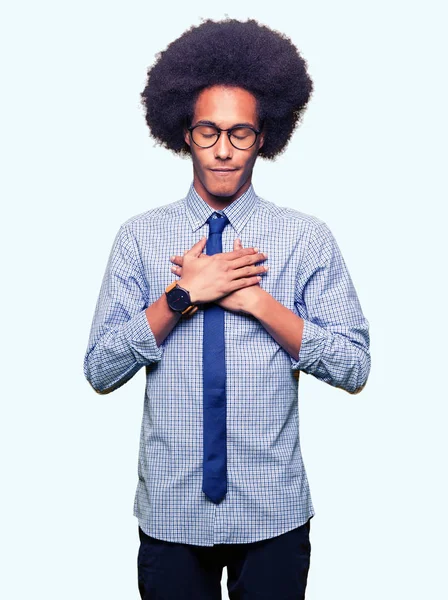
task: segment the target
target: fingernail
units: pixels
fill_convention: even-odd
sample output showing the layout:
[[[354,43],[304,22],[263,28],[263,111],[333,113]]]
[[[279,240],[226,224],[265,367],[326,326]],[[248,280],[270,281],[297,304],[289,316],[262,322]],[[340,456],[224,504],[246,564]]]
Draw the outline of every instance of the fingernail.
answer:
[[[261,253],[265,256],[264,257],[268,258],[266,257],[269,255],[265,252]]]
[[[255,252],[258,253],[259,251],[260,250],[256,247],[254,247]]]
[[[173,254],[170,258],[171,261],[174,261],[175,260],[175,256]]]

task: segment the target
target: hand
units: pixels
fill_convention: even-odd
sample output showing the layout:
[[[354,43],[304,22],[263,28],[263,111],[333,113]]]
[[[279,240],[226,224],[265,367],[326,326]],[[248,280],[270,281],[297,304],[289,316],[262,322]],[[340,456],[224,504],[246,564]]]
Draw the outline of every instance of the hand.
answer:
[[[259,299],[260,295],[263,291],[258,282],[258,284],[239,289],[215,301],[216,304],[227,310],[234,312],[242,312],[246,314],[252,314],[252,308]],[[243,247],[240,239],[235,239],[234,244],[234,251]],[[266,265],[264,273],[269,269]]]
[[[172,256],[170,261],[175,264],[171,267],[171,271],[181,276],[178,284],[189,291],[191,300],[195,305],[215,301],[235,291],[259,284],[259,275],[267,270],[262,266],[254,266],[256,262],[265,261],[266,255],[255,248],[247,248],[237,247],[235,241],[233,252],[217,253],[209,256],[203,253],[206,243],[206,238],[204,237],[181,256]]]

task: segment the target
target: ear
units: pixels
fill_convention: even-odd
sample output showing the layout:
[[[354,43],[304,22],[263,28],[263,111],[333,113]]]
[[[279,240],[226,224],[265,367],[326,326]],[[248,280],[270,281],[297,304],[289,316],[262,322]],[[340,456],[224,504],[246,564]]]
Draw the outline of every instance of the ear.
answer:
[[[261,149],[262,145],[263,146],[265,138],[265,132],[262,132],[259,136],[259,145],[258,149]]]
[[[186,129],[184,129],[184,140],[187,145],[190,146],[191,144],[190,132]]]

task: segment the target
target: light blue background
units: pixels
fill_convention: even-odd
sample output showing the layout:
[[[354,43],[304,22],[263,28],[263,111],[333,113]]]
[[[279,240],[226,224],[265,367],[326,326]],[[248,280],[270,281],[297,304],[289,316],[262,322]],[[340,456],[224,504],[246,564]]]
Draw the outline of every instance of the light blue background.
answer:
[[[184,197],[192,178],[191,164],[156,146],[148,133],[139,99],[149,65],[167,44],[202,18],[251,17],[288,35],[307,59],[316,92],[287,151],[274,163],[257,160],[253,182],[258,195],[314,215],[327,222],[337,239],[371,327],[372,372],[365,391],[354,397],[305,375],[301,381],[301,444],[316,513],[311,525],[312,556],[307,600],[441,600],[448,597],[446,574],[447,505],[446,386],[446,146],[447,142],[446,43],[446,9],[441,2],[374,1],[238,2],[231,0],[214,9],[212,2],[52,1],[11,3],[1,23],[2,269],[2,412],[0,436],[2,462],[1,563],[0,597],[11,600],[33,597],[48,600],[137,600],[137,520],[132,515],[144,387],[143,369],[127,385],[108,396],[97,396],[82,376],[82,363],[94,308],[112,242],[121,223],[139,212]],[[225,569],[222,598],[227,598]]]

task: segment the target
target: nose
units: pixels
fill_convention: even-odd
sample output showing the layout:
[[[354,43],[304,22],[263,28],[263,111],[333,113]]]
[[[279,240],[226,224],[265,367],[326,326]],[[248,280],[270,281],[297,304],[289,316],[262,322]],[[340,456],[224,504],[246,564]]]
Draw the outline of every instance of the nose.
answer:
[[[233,148],[228,137],[227,133],[223,131],[220,136],[214,147],[215,157],[222,159],[231,158],[233,153]]]

